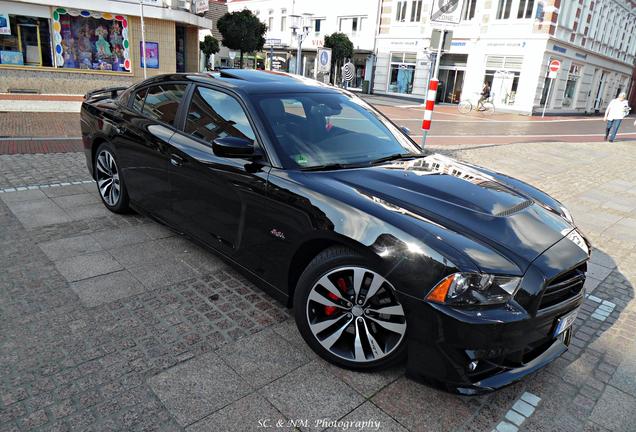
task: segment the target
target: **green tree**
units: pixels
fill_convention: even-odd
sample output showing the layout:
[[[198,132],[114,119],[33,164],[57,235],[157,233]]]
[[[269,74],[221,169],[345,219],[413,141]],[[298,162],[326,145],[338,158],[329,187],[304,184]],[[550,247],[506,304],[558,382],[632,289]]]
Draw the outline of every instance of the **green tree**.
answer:
[[[238,12],[227,13],[220,18],[217,23],[218,28],[223,38],[223,45],[231,49],[240,51],[240,67],[243,67],[243,54],[262,50],[265,41],[264,36],[267,30],[267,26],[263,23],[249,10],[236,11]]]
[[[203,41],[200,41],[200,49],[203,53],[205,57],[205,65],[207,69],[208,63],[210,55],[218,53],[220,49],[219,45],[219,41],[214,37],[210,35],[206,35]]]
[[[347,35],[343,33],[336,32],[330,35],[326,35],[324,39],[324,46],[327,48],[331,48],[332,52],[332,67],[335,73],[332,73],[333,83],[337,84],[336,75],[340,67],[347,58],[353,57],[353,44],[350,40]]]

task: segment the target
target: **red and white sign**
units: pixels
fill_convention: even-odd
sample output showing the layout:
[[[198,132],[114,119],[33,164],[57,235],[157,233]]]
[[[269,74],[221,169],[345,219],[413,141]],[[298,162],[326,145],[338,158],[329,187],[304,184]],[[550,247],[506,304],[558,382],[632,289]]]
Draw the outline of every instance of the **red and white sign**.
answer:
[[[434,78],[430,80],[426,101],[423,121],[422,124],[422,129],[427,131],[430,130],[435,101],[436,97],[436,93],[438,88],[438,80]]]
[[[555,59],[550,61],[549,66],[549,73],[548,77],[551,79],[555,79],[557,76],[557,74],[561,67],[561,62]]]

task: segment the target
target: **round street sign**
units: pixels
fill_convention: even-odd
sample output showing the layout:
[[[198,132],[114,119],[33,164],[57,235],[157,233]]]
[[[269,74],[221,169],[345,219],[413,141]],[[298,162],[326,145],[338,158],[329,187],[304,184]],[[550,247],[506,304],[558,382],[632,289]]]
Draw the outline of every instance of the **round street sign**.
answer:
[[[551,60],[549,66],[549,70],[554,73],[558,72],[561,66],[561,62],[560,61],[555,59],[556,60]]]

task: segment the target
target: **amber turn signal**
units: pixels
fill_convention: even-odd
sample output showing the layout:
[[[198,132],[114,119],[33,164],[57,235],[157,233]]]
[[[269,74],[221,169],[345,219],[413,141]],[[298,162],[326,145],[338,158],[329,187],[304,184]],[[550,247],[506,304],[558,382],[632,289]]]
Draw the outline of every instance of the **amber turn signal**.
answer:
[[[427,296],[427,300],[428,300],[440,303],[444,303],[448,292],[450,287],[454,280],[456,274],[451,274],[438,283],[431,291]]]

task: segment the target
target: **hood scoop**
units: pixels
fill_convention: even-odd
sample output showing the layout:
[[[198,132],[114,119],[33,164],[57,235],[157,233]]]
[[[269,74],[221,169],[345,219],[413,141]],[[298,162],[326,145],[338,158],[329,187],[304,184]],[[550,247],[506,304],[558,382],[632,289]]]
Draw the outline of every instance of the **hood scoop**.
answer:
[[[494,214],[494,216],[500,217],[504,217],[509,216],[522,210],[527,208],[533,204],[534,202],[531,200],[527,200],[506,209],[500,211]]]

